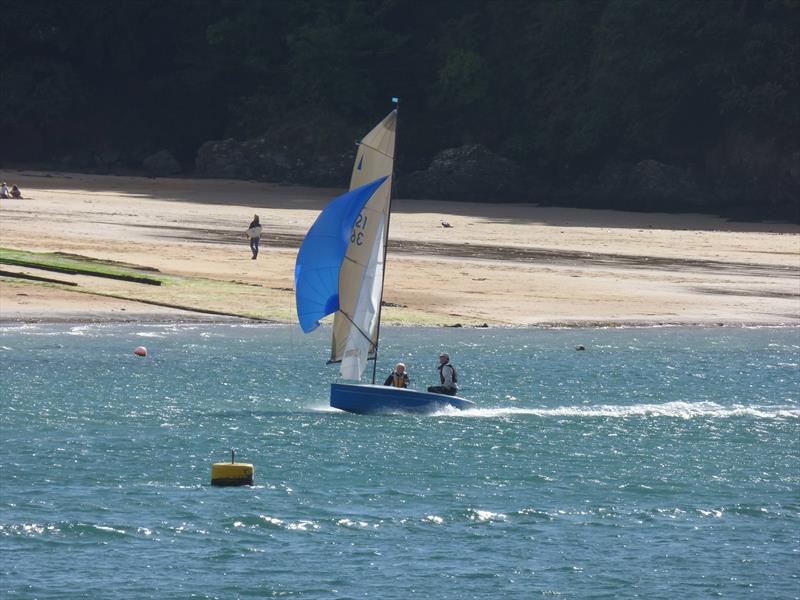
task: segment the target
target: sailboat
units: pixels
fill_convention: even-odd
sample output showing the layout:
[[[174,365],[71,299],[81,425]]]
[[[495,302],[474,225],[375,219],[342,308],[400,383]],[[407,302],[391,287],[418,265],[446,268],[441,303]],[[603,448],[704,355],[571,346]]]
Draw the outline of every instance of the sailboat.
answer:
[[[397,119],[396,107],[359,142],[351,178],[349,191],[331,201],[318,217],[302,242],[295,265],[295,291],[298,320],[305,334],[315,330],[326,315],[334,314],[329,364],[339,362],[341,379],[354,382],[331,383],[330,405],[341,410],[363,414],[379,414],[403,412],[430,413],[449,407],[465,409],[475,406],[473,402],[459,397],[375,384],[375,379],[391,201]],[[370,359],[373,363],[371,383],[360,383]]]

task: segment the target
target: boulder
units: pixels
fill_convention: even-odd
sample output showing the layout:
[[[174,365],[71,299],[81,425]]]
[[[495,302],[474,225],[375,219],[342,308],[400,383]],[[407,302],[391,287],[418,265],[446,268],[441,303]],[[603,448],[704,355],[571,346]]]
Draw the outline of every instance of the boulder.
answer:
[[[630,173],[630,194],[643,203],[647,207],[660,207],[693,208],[699,206],[701,202],[698,186],[691,172],[683,168],[653,160],[644,160],[635,164]]]
[[[244,168],[249,174],[249,178],[260,181],[277,182],[287,182],[291,179],[290,175],[296,163],[288,155],[285,149],[277,149],[262,138],[255,139],[238,142],[244,162]]]
[[[751,215],[742,215],[748,218],[765,218],[770,217],[785,218],[796,221],[800,218],[800,211],[797,200],[800,196],[800,150],[797,142],[783,143],[774,137],[760,136],[740,131],[729,131],[715,148],[709,152],[706,158],[706,171],[720,205],[724,207],[750,207]]]
[[[196,161],[197,174],[206,177],[241,179],[311,185],[344,187],[348,184],[354,156],[352,152],[332,155],[323,154],[304,156],[292,153],[285,147],[275,147],[262,138],[257,138],[252,140],[238,141],[232,139],[205,142],[198,151]]]
[[[405,197],[469,201],[513,201],[518,200],[522,191],[521,170],[513,161],[496,154],[480,144],[471,144],[455,148],[445,149],[436,155],[426,170],[409,173],[398,180],[398,192],[400,196]]]
[[[677,211],[699,209],[703,203],[704,198],[692,173],[686,169],[647,158],[634,164],[625,163],[608,165],[599,176],[595,193],[608,205],[620,209],[644,211]]]
[[[121,160],[121,156],[120,152],[112,148],[102,148],[94,153],[93,158],[94,165],[93,166],[95,171],[101,173],[106,173],[115,167],[119,166]]]
[[[336,154],[319,154],[306,161],[297,160],[297,167],[291,174],[292,183],[334,187],[348,187],[355,157],[353,152]]]
[[[176,174],[181,172],[181,166],[172,154],[166,150],[161,150],[142,159],[142,166],[149,176],[167,176]]]
[[[252,179],[252,174],[241,143],[233,139],[207,141],[198,150],[195,163],[197,175],[208,177],[238,179]]]
[[[84,170],[92,168],[94,165],[94,159],[92,153],[89,151],[84,149],[80,149],[71,154],[64,155],[60,160],[61,166],[67,169],[73,169]]]

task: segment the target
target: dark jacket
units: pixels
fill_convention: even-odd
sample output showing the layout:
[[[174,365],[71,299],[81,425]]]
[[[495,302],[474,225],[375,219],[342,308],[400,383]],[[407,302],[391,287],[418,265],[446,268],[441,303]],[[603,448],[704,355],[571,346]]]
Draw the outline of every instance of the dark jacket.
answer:
[[[438,367],[440,379],[440,384],[445,387],[453,389],[457,389],[457,376],[455,368],[448,362]]]

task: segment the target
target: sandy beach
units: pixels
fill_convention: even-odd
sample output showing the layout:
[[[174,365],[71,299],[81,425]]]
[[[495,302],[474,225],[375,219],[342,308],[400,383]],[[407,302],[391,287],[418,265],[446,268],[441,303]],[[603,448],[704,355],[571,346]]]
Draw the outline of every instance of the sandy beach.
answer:
[[[545,207],[527,204],[480,204],[398,199],[393,205],[385,295],[384,324],[548,326],[691,324],[702,325],[800,325],[800,227],[791,224],[732,222],[711,216],[633,213]],[[47,321],[224,320],[226,315],[294,323],[293,271],[298,245],[323,206],[343,190],[298,187],[240,181],[148,178],[5,170],[0,176],[23,189],[23,200],[0,200],[0,248],[65,253],[153,269],[179,283],[157,287],[80,275],[58,275],[56,280],[77,285],[20,280],[12,276],[0,276],[0,320],[4,322]],[[244,232],[253,214],[259,214],[265,230],[259,260],[251,260]],[[31,268],[0,265],[7,272],[35,274]]]

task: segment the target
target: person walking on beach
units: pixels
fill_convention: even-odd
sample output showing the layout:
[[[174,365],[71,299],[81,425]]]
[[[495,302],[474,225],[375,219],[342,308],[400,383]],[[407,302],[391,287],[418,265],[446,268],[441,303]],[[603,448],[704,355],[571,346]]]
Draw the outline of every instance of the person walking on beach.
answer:
[[[250,244],[250,248],[252,252],[252,259],[256,260],[259,250],[259,244],[262,231],[262,227],[260,223],[258,215],[254,215],[253,221],[251,222],[247,231],[247,235],[249,236]]]
[[[387,378],[384,383],[385,386],[390,386],[402,388],[408,388],[409,376],[405,370],[405,363],[399,362],[393,371]]]
[[[439,366],[438,368],[440,380],[440,385],[427,387],[429,392],[451,395],[455,395],[458,390],[457,381],[457,376],[455,368],[449,362],[449,356],[446,352],[439,355]]]

